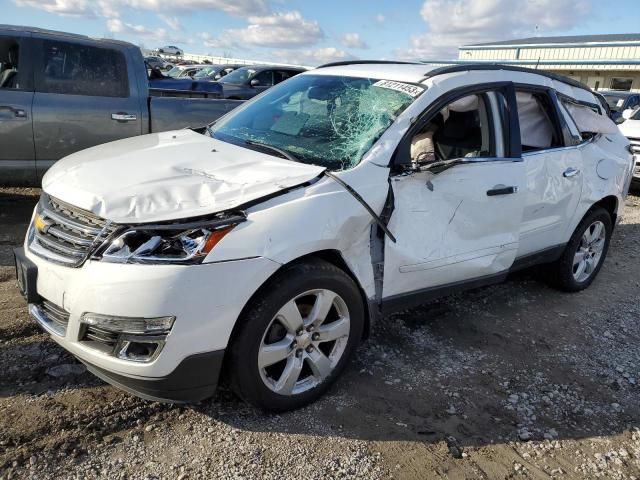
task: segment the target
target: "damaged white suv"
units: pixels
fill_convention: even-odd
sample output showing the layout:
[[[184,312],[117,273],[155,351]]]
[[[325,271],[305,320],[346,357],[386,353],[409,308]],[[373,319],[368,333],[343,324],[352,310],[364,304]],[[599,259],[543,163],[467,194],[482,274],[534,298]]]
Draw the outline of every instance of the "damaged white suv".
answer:
[[[601,267],[630,182],[632,163],[627,141],[602,111],[598,101],[583,84],[531,70],[483,65],[469,65],[435,68],[420,64],[357,62],[328,65],[295,77],[271,89],[201,131],[184,130],[132,138],[78,152],[55,164],[43,179],[43,192],[22,248],[16,251],[17,278],[37,322],[100,378],[144,397],[177,401],[201,400],[213,394],[223,368],[238,395],[255,405],[277,411],[299,407],[319,397],[338,376],[360,341],[383,314],[458,290],[499,282],[515,269],[546,262],[556,286],[573,292],[589,286]]]

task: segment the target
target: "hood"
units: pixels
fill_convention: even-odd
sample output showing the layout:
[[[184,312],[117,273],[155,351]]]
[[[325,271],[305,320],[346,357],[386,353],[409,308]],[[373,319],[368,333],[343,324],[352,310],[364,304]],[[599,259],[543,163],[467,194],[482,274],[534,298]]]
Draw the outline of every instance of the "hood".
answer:
[[[54,164],[43,178],[43,190],[54,197],[117,223],[139,223],[181,219],[228,210],[279,191],[300,185],[320,175],[325,168],[290,161],[227,143],[187,130],[182,130],[135,137],[98,146],[68,156]]]
[[[640,120],[633,120],[629,119],[618,125],[618,127],[624,136],[628,138],[630,137],[635,138],[640,138]]]

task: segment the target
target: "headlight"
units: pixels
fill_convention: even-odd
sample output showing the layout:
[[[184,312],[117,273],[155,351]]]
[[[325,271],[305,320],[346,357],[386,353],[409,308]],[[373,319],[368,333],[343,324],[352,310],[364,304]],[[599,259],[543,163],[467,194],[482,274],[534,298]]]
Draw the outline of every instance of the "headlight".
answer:
[[[161,227],[131,227],[118,235],[104,248],[100,256],[105,261],[117,263],[172,263],[176,264],[191,263],[200,263],[222,238],[232,230],[239,222],[215,227],[204,227],[190,226],[190,228],[165,226]]]

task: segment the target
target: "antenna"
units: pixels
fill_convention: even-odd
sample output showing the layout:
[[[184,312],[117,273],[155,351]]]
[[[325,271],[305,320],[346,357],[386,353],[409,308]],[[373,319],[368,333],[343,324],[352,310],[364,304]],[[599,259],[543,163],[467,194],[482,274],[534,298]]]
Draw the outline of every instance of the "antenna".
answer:
[[[535,70],[537,70],[540,62],[541,57],[539,56],[537,60],[536,67],[535,65]]]

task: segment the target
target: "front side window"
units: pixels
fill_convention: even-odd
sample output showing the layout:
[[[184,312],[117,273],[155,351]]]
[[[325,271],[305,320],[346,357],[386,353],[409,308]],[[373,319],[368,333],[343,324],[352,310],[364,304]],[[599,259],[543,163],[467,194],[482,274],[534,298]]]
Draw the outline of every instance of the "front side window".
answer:
[[[129,90],[126,63],[124,55],[120,52],[112,49],[62,42],[45,40],[43,44],[43,63],[36,73],[36,91],[44,93],[50,93],[110,97],[129,97]]]
[[[364,155],[385,131],[422,91],[422,86],[404,85],[405,91],[393,88],[398,82],[382,82],[377,79],[320,75],[299,75],[270,89],[256,100],[239,108],[210,127],[210,134],[216,138],[250,148],[252,143],[259,143],[275,147],[295,156],[301,162],[323,166],[332,170],[348,169],[358,164]],[[237,70],[226,77],[236,74]]]
[[[19,89],[23,88],[23,83],[20,66],[20,56],[21,52],[19,39],[12,37],[0,37],[0,89]]]
[[[273,76],[273,71],[268,70],[270,71],[263,71],[254,76],[252,80],[254,79],[258,81],[260,86],[272,86],[274,85]]]
[[[473,94],[461,97],[445,106],[422,128],[412,138],[410,151],[412,163],[424,163],[462,158],[485,157],[495,156],[495,150],[492,146],[491,130],[489,116],[490,109],[488,96],[484,94]]]
[[[220,82],[229,84],[240,85],[245,84],[256,72],[256,70],[248,68],[242,68],[235,70],[224,77]]]

